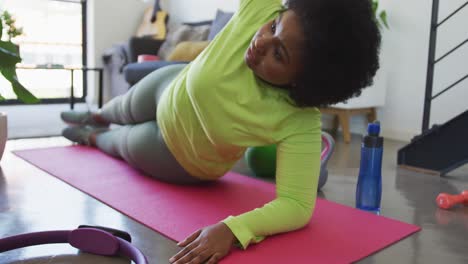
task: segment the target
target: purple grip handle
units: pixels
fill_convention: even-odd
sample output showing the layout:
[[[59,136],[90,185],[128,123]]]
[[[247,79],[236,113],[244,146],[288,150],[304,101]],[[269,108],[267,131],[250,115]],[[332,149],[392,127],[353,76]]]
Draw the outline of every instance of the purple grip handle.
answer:
[[[146,258],[142,252],[127,241],[102,230],[91,228],[80,228],[70,232],[69,239],[69,243],[73,246],[85,252],[101,255],[113,256],[119,253],[131,259],[138,264],[146,264],[148,263]]]
[[[98,229],[90,228],[79,228],[71,231],[68,238],[68,242],[74,247],[86,252],[99,255],[112,256],[118,252],[119,248],[119,242],[117,238],[111,234],[107,232]]]

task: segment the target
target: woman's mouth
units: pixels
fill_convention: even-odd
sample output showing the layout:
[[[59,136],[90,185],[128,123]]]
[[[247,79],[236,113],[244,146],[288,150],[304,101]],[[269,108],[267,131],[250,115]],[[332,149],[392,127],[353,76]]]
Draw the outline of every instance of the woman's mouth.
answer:
[[[250,46],[247,51],[247,55],[246,58],[248,65],[253,66],[255,63],[255,55],[251,46]]]

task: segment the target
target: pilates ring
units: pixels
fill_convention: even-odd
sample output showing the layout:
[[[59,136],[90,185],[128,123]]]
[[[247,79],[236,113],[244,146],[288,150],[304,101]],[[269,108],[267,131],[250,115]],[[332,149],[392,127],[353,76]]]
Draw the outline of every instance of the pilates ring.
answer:
[[[328,173],[327,164],[334,150],[335,144],[335,142],[332,136],[327,133],[323,131],[322,131],[321,135],[322,143],[324,147],[321,153],[321,166],[318,187],[319,190],[324,186],[327,181],[328,177]]]
[[[84,252],[104,256],[124,256],[130,259],[137,264],[148,264],[146,257],[138,248],[131,244],[131,236],[126,232],[119,230],[106,227],[96,226],[90,226],[81,225],[77,229],[71,230],[58,230],[38,232],[28,233],[7,237],[0,239],[0,253],[20,248],[37,245],[61,243],[68,243],[72,246]]]

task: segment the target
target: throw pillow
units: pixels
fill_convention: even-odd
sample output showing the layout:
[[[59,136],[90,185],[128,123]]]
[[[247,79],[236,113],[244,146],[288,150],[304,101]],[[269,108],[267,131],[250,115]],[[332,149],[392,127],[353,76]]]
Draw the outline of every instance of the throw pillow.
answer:
[[[208,37],[208,40],[213,40],[215,37],[224,27],[229,21],[233,15],[235,13],[229,12],[225,12],[221,10],[218,9],[216,15],[215,19],[212,24],[211,27]]]
[[[185,41],[187,42],[182,42],[178,44],[168,57],[167,60],[170,61],[191,61],[195,59],[208,45],[210,41]]]
[[[168,60],[167,59],[169,55],[175,48],[178,43],[185,41],[203,41],[207,40],[207,37],[209,33],[210,27],[209,25],[199,26],[180,25],[176,25],[170,28],[166,39],[158,51],[158,56],[164,60]]]
[[[161,59],[158,56],[150,54],[139,54],[137,58],[137,62],[139,63],[147,61],[158,61]]]

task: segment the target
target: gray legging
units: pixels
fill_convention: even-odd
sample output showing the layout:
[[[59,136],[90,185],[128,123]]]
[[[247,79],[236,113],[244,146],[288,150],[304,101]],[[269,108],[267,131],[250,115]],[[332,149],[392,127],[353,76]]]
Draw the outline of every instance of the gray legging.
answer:
[[[125,94],[114,98],[103,106],[100,112],[103,119],[112,123],[121,125],[121,126],[104,133],[99,134],[96,139],[96,144],[98,148],[109,155],[123,159],[132,166],[159,180],[171,183],[180,184],[191,184],[203,182],[202,180],[195,178],[185,171],[179,164],[168,149],[164,141],[156,121],[156,115],[157,103],[163,91],[186,65],[171,65],[155,71],[148,75],[136,84]]]

